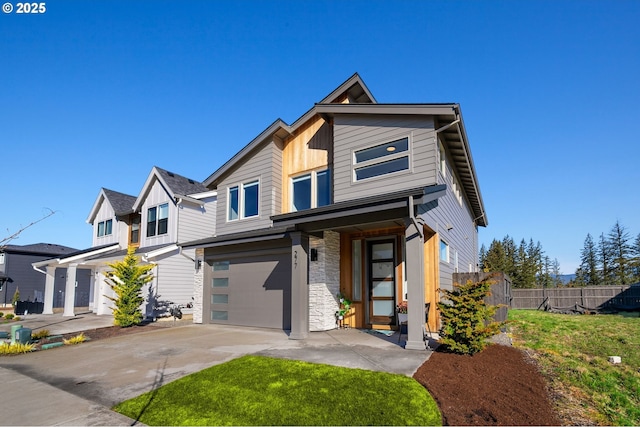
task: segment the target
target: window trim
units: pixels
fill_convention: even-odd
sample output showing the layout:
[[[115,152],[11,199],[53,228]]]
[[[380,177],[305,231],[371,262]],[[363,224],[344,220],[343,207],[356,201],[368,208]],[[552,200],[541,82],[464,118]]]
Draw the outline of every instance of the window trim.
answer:
[[[438,140],[438,168],[444,178],[445,177],[447,176],[446,170],[447,170],[446,152],[444,146],[444,145],[440,139],[439,137]]]
[[[145,234],[147,238],[151,238],[163,236],[169,234],[169,204],[170,203],[166,202],[153,206],[147,208],[146,232]],[[160,218],[160,208],[166,205],[167,209],[167,214],[166,218]],[[162,220],[166,220],[166,231],[162,233],[159,232],[160,222]],[[155,217],[154,221],[149,221],[149,212],[153,209],[155,209]],[[149,225],[153,222],[153,230],[153,234],[150,234],[151,229]]]
[[[101,238],[105,237],[110,236],[113,234],[113,219],[109,219],[98,222],[97,227],[96,233],[96,237]]]
[[[405,136],[389,139],[352,150],[351,156],[352,178],[352,183],[368,182],[375,179],[379,179],[399,174],[407,173],[412,170],[412,133]],[[407,140],[407,149],[389,154],[384,154],[380,156],[358,162],[357,158],[357,154],[362,152],[394,143],[403,141]],[[407,159],[407,167],[402,169],[384,173],[364,178],[358,179],[357,172],[369,168],[405,158]]]
[[[246,219],[256,218],[260,218],[260,208],[261,196],[260,189],[261,185],[260,178],[256,178],[254,179],[250,179],[237,184],[229,185],[226,192],[227,198],[226,205],[226,222],[233,222]],[[245,201],[246,197],[246,193],[245,188],[257,186],[257,195],[256,214],[248,216],[246,214],[246,205]],[[230,195],[234,188],[237,192],[237,201],[236,218],[230,218],[231,208],[231,199]]]
[[[439,258],[440,262],[444,262],[449,263],[450,261],[450,251],[449,244],[445,241],[442,239],[440,239],[439,252]],[[443,248],[444,250],[444,258],[446,259],[443,259]]]
[[[331,204],[332,196],[331,169],[327,167],[321,169],[315,169],[290,176],[289,181],[289,206],[290,212],[298,212],[299,210],[295,208],[294,204],[295,200],[294,181],[309,176],[310,182],[310,207],[306,209],[313,209],[319,207],[318,202],[319,197],[318,186],[318,175],[327,171],[329,180],[328,187],[329,192],[328,197],[329,202],[325,205],[320,206],[327,206]],[[305,208],[300,210],[306,210]]]

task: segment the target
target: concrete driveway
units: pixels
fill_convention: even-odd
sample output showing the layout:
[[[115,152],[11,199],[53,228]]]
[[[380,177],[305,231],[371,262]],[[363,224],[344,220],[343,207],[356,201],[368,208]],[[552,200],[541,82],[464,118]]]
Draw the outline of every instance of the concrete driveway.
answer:
[[[3,425],[131,425],[134,421],[108,410],[115,404],[202,369],[248,354],[256,354],[410,375],[429,357],[430,351],[409,351],[396,344],[397,335],[391,337],[350,329],[311,333],[308,340],[290,340],[284,331],[257,328],[180,323],[175,325],[123,336],[17,356],[0,358],[0,380],[9,393],[3,393]],[[99,316],[87,315],[86,322],[91,323]],[[82,327],[81,322],[74,320],[75,327]]]

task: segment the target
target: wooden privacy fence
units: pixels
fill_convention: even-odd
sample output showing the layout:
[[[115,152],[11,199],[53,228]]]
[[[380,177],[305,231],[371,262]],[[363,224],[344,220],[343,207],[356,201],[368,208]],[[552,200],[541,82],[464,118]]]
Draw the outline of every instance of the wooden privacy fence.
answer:
[[[590,309],[612,309],[623,310],[640,309],[640,284],[630,286],[606,286],[571,288],[522,289],[511,289],[512,298],[510,307],[516,309],[536,309],[542,305],[546,298],[548,305],[554,308],[566,308],[578,305]]]

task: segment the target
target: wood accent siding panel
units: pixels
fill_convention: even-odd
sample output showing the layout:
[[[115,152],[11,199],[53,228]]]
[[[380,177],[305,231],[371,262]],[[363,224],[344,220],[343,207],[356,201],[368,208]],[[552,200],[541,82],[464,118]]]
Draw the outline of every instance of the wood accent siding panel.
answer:
[[[185,242],[215,236],[216,224],[216,196],[204,200],[205,206],[196,205],[189,202],[184,202],[178,206],[178,242]]]
[[[387,116],[345,115],[334,117],[334,203],[377,195],[388,192],[436,184],[437,162],[437,146],[435,139],[433,118],[424,116]],[[410,144],[410,170],[372,178],[355,183],[352,178],[353,171],[352,159],[354,151],[399,139],[409,136]]]
[[[172,243],[176,242],[177,220],[177,208],[175,202],[158,180],[155,181],[148,193],[146,198],[141,208],[141,247],[158,245]],[[147,219],[148,209],[168,202],[168,233],[158,236],[147,237]]]
[[[467,273],[471,264],[472,273],[477,271],[478,257],[478,232],[473,222],[474,216],[464,195],[462,207],[453,191],[453,187],[451,163],[447,162],[446,178],[438,171],[438,183],[447,185],[446,194],[435,203],[430,204],[428,210],[419,213],[428,226],[438,233],[438,260],[439,258],[439,242],[442,238],[449,246],[449,262],[439,261],[440,288],[449,290],[453,289],[452,275],[455,271],[455,253],[458,253],[458,272]]]
[[[282,170],[282,154],[281,143],[275,139],[262,145],[242,164],[221,181],[217,188],[218,194],[218,200],[216,212],[216,233],[220,235],[271,227],[272,223],[270,216],[281,213],[281,206],[282,182],[281,178]],[[259,213],[257,217],[232,221],[227,221],[227,210],[228,188],[254,180],[259,179]]]
[[[120,230],[122,227],[127,228],[126,224],[120,224],[110,203],[105,199],[104,199],[94,219],[92,230],[93,234],[92,241],[92,247],[95,247],[108,244],[123,243],[119,238],[121,237]],[[100,237],[97,236],[98,224],[109,219],[112,219],[112,234],[106,236]],[[126,247],[126,238],[124,241],[124,247]]]
[[[283,155],[282,184],[282,212],[286,213],[291,211],[290,206],[290,198],[289,194],[290,188],[289,181],[291,177],[304,172],[326,168],[332,156],[333,136],[333,130],[331,125],[319,116],[315,116],[298,129],[293,137],[289,138],[284,142]]]

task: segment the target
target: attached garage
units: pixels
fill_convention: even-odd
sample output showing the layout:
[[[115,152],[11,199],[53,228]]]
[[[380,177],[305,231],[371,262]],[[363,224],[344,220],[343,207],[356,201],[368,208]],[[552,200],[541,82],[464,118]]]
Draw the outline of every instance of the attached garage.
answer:
[[[206,270],[204,280],[203,322],[282,329],[291,330],[291,247],[289,239],[282,239],[277,244],[270,242],[259,247],[242,245],[205,249]]]

